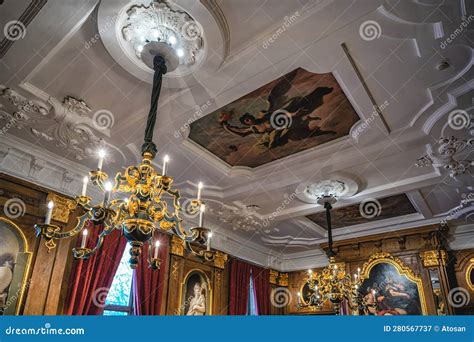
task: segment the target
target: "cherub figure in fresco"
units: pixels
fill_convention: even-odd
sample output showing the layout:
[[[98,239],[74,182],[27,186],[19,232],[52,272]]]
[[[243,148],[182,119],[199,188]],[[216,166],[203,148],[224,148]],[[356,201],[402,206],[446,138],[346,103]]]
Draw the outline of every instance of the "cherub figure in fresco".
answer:
[[[330,134],[334,135],[336,132],[323,130],[318,126],[309,127],[312,121],[321,120],[321,118],[309,116],[313,111],[324,103],[323,97],[333,91],[333,88],[327,87],[317,87],[310,93],[304,96],[296,96],[289,99],[285,94],[291,89],[292,82],[296,75],[297,70],[295,70],[284,77],[273,87],[267,99],[268,107],[259,112],[257,116],[247,113],[243,114],[239,119],[240,123],[244,126],[234,126],[229,123],[233,116],[233,111],[220,113],[219,122],[226,132],[243,137],[253,134],[260,135],[259,144],[261,151],[284,145],[290,140],[300,140],[315,136]]]

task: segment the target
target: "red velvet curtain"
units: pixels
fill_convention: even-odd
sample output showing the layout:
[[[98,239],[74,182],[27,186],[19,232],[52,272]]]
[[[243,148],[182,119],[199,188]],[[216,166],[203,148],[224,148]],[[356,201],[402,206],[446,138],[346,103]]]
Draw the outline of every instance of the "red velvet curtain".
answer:
[[[258,266],[252,265],[251,267],[252,271],[252,275],[256,294],[257,305],[258,315],[270,315],[270,291],[269,274],[269,270]]]
[[[87,260],[74,260],[68,286],[68,294],[66,300],[65,314],[70,315],[98,315],[102,314],[107,292],[111,285],[125,248],[126,243],[126,239],[122,237],[120,231],[116,230],[105,237],[103,245],[95,254]],[[88,229],[87,243],[86,245],[89,249],[94,247],[99,234],[103,229],[101,225],[94,226],[92,222]],[[78,245],[80,245],[82,234],[78,239]]]
[[[148,256],[148,244],[143,245],[142,257],[141,261],[134,272],[132,285],[134,300],[134,315],[159,315],[162,303],[163,291],[166,281],[169,246],[169,235],[157,233],[154,239],[160,241],[159,253],[158,257],[162,260],[160,270],[154,270],[149,267],[146,259]]]
[[[229,315],[245,315],[247,312],[248,299],[248,295],[250,280],[250,275],[251,265],[243,261],[235,259],[232,259],[231,263],[230,276],[230,287],[229,310]]]
[[[230,274],[230,298],[229,315],[245,315],[247,312],[249,287],[250,283],[250,274],[252,273],[257,302],[258,315],[268,315],[270,312],[270,293],[269,270],[232,258]]]

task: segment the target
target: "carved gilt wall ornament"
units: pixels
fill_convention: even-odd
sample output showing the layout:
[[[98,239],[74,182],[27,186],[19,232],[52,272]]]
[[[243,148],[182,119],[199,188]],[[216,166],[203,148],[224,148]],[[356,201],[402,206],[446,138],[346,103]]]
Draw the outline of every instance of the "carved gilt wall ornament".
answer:
[[[65,224],[69,221],[69,217],[72,209],[75,208],[76,204],[74,200],[58,195],[54,193],[48,193],[47,200],[46,202],[53,201],[55,205],[53,208],[52,217],[53,220],[58,221]]]
[[[172,271],[171,271],[173,278],[173,280],[177,281],[178,279],[178,272],[179,268],[178,261],[175,260],[172,265]]]
[[[218,270],[217,269],[215,273],[216,283],[216,290],[217,292],[220,288],[222,283],[222,271]]]
[[[180,238],[178,236],[172,235],[171,238],[171,254],[173,254],[179,256],[183,256],[184,254],[184,241]]]
[[[277,280],[279,273],[278,271],[272,270],[270,268],[269,273],[269,280],[270,284],[275,285],[277,285]]]
[[[424,267],[443,266],[447,265],[446,264],[447,258],[447,254],[445,250],[430,250],[428,251],[424,251],[420,252],[420,257],[423,262]]]
[[[218,268],[223,269],[225,268],[225,263],[226,263],[228,259],[228,255],[225,253],[218,251],[216,251],[216,255],[214,261],[214,266]]]
[[[279,273],[277,284],[279,286],[288,287],[288,273]]]
[[[449,170],[450,177],[454,178],[465,173],[474,163],[472,160],[460,159],[459,155],[463,152],[471,152],[474,147],[474,138],[469,139],[459,140],[452,136],[448,138],[442,136],[439,140],[436,149],[430,145],[427,150],[427,154],[417,159],[415,165],[418,167],[424,167],[431,166],[443,168]]]
[[[14,90],[9,88],[0,87],[0,101],[4,106],[4,110],[0,111],[0,119],[10,123],[10,126],[29,131],[33,136],[52,143],[61,148],[73,153],[76,160],[82,160],[88,157],[93,156],[101,139],[94,133],[95,127],[91,114],[91,110],[83,100],[79,100],[69,96],[65,98],[62,103],[50,96],[47,104],[43,104],[39,101],[33,101],[28,99]],[[102,131],[107,135],[106,129]]]

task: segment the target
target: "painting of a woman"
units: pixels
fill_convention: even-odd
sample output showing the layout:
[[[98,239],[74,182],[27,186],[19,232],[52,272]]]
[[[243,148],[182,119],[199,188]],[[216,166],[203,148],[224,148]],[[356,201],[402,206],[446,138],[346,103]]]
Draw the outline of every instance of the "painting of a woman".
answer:
[[[417,284],[406,277],[399,274],[396,268],[392,264],[386,263],[379,263],[372,267],[368,278],[363,281],[360,292],[366,309],[363,313],[366,315],[376,315],[380,316],[391,315],[417,315],[422,314],[420,299],[420,295],[418,291]]]
[[[26,266],[20,262],[20,267],[18,264],[18,258],[20,254],[24,254],[25,250],[25,242],[15,226],[7,220],[2,218],[0,221],[0,316],[7,312],[7,308],[9,313],[14,312],[15,308],[16,302],[9,302],[9,293],[13,293],[17,298],[20,291],[21,284],[16,283],[12,283],[14,276],[14,272],[21,271]]]
[[[14,258],[13,254],[9,253],[2,253],[0,256],[0,313],[3,313],[3,308],[7,301],[8,292],[13,278],[13,274]]]
[[[204,315],[206,311],[206,299],[204,290],[201,285],[200,283],[195,283],[194,288],[194,294],[191,298],[187,315],[192,315],[197,316]]]
[[[193,316],[198,316],[207,315],[210,313],[209,306],[209,286],[206,278],[204,274],[198,271],[195,271],[189,274],[183,285],[183,300],[182,307],[183,311],[182,314]]]

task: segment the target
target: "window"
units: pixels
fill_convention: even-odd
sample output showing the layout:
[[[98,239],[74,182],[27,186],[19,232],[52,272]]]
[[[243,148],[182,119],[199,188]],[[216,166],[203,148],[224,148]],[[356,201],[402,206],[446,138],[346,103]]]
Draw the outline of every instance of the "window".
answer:
[[[133,272],[129,265],[129,253],[125,251],[122,257],[111,286],[106,299],[103,315],[130,315],[133,309],[132,302],[132,280]]]
[[[249,289],[248,298],[247,311],[247,315],[258,315],[257,303],[256,298],[256,293],[255,291],[253,277],[251,271],[250,276]]]

